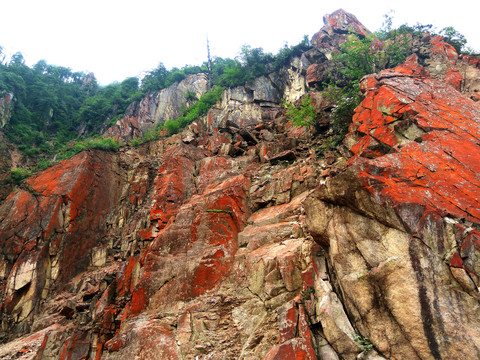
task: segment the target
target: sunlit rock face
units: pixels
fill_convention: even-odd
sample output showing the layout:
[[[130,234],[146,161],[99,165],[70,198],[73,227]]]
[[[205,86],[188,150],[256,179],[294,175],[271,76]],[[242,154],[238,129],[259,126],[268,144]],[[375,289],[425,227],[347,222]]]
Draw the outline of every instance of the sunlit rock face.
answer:
[[[414,56],[404,64],[365,78],[362,84],[365,99],[356,111],[347,141],[353,154],[345,172],[328,180],[308,201],[307,216],[312,232],[328,250],[331,265],[342,293],[345,307],[356,327],[388,358],[475,358],[479,356],[478,257],[478,224],[480,220],[478,206],[480,178],[479,143],[480,107],[444,83],[431,79],[425,69],[418,64]]]
[[[294,101],[307,91],[306,78],[309,66],[331,66],[319,55],[305,54],[279,73],[257,79],[252,86],[229,89],[207,115],[175,136],[135,147],[124,146],[119,152],[86,151],[28,179],[0,204],[0,272],[2,320],[0,354],[1,359],[356,359],[480,359],[479,255],[480,107],[474,98],[479,62],[452,54],[448,45],[437,39],[423,59],[416,54],[398,67],[365,77],[361,85],[364,99],[356,111],[341,152],[332,152],[319,159],[313,150],[320,144],[312,129],[294,127],[285,117],[279,102],[288,95]],[[326,17],[323,33],[342,36],[349,30],[367,32],[353,15],[340,11]],[[144,108],[149,122],[154,116],[146,98],[136,109]],[[466,69],[467,77],[457,86],[455,69]],[[432,72],[441,63],[446,67]]]
[[[257,78],[252,84],[226,89],[222,97],[221,103],[209,115],[210,130],[226,126],[226,122],[232,122],[242,127],[256,125],[266,120],[273,120],[283,109],[282,99],[292,103],[297,100],[308,91],[306,80],[306,71],[310,64],[305,56],[292,58],[289,63],[277,72]],[[163,124],[168,120],[178,118],[184,109],[193,102],[186,98],[187,93],[192,93],[198,99],[208,91],[208,83],[207,74],[196,74],[188,77],[180,82],[160,91],[149,94],[140,101],[129,106],[124,117],[106,131],[104,136],[122,139],[130,139],[140,137],[158,124]]]
[[[14,94],[9,92],[0,92],[0,129],[4,127],[8,122],[10,118],[14,103]]]
[[[106,131],[105,136],[127,139],[131,139],[141,136],[148,130],[152,129],[158,123],[162,124],[169,120],[178,118],[181,115],[184,108],[190,104],[186,93],[194,95],[197,99],[207,92],[207,80],[206,75],[201,73],[188,76],[187,78],[179,82],[176,82],[167,88],[159,91],[150,93],[140,101],[132,103],[127,109],[125,116],[117,121],[117,123]]]

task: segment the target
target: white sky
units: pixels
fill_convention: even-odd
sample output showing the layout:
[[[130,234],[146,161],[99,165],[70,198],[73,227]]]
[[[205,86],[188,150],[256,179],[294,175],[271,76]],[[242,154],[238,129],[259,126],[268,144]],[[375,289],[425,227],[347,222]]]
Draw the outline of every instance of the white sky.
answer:
[[[207,59],[206,38],[208,34],[212,56],[235,57],[243,44],[262,48],[268,52],[276,53],[284,44],[295,45],[307,34],[309,38],[323,26],[323,16],[340,8],[352,13],[372,32],[382,25],[383,15],[394,9],[394,25],[422,23],[431,24],[440,29],[447,26],[452,26],[467,38],[469,46],[480,51],[480,33],[478,29],[478,10],[473,9],[475,1],[459,0],[447,4],[441,1],[382,0],[378,1],[320,0],[242,0],[238,1],[202,0],[31,0],[0,0],[0,44],[10,55],[20,50],[29,66],[44,58],[50,64],[68,67],[75,71],[93,72],[100,84],[105,85],[155,68],[162,61],[167,68],[201,64]]]

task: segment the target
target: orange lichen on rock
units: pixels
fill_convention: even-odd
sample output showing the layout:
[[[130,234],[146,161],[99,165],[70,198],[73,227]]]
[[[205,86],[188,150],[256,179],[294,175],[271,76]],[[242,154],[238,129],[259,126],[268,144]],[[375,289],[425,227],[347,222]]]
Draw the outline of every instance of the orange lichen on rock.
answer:
[[[355,155],[350,163],[360,166],[359,174],[370,186],[375,183],[375,189],[396,202],[421,204],[442,213],[476,221],[480,221],[480,212],[477,206],[480,188],[480,159],[477,155],[480,151],[478,140],[480,136],[480,109],[477,104],[431,79],[417,80],[417,76],[426,75],[412,57],[408,62],[392,71],[385,71],[373,76],[377,83],[377,87],[365,86],[365,100],[354,117],[350,136],[360,136],[359,140],[351,149]],[[380,145],[386,150],[382,155],[374,152]],[[369,156],[370,160],[364,159],[367,152]],[[368,108],[374,103],[372,110]]]

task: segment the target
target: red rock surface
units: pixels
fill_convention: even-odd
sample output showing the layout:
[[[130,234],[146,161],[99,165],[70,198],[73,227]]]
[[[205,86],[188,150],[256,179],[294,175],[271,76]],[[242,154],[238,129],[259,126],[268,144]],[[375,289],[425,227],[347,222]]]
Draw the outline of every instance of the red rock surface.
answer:
[[[478,209],[480,182],[479,144],[480,106],[457,91],[452,86],[431,78],[426,70],[418,64],[416,56],[411,56],[405,64],[364,78],[361,86],[366,97],[357,109],[346,141],[353,154],[344,172],[330,179],[318,193],[318,197],[329,204],[342,204],[360,215],[346,215],[347,209],[310,202],[310,227],[320,243],[328,247],[331,260],[344,292],[346,309],[353,315],[357,328],[365,330],[369,339],[386,357],[415,358],[452,358],[457,357],[476,358],[480,344],[475,340],[467,347],[452,345],[461,343],[464,332],[476,340],[480,334],[476,331],[479,312],[465,303],[478,303],[478,227],[480,220]],[[361,302],[362,294],[368,286],[370,293],[391,294],[386,306]],[[402,324],[408,337],[416,337],[418,342],[411,342],[412,350],[398,348],[396,324]],[[387,235],[368,219],[376,219],[397,235]],[[316,206],[321,206],[334,223],[314,216],[317,212]],[[409,294],[403,301],[410,311],[392,300],[400,293]],[[382,321],[383,332],[376,332],[373,323]],[[413,319],[421,319],[418,333],[414,330]],[[374,239],[383,232],[378,239],[384,245],[377,248]],[[394,279],[399,277],[411,280],[403,284]],[[454,302],[456,316],[448,312]],[[417,312],[417,316],[410,318],[407,311]],[[363,241],[371,242],[373,248],[368,249]],[[396,289],[390,289],[388,284],[394,284]],[[386,310],[392,315],[384,316]]]
[[[274,104],[269,78],[256,81],[253,88],[230,89],[205,118],[192,124],[179,135],[135,147],[124,147],[117,153],[86,151],[30,178],[0,204],[0,267],[2,327],[0,357],[7,359],[247,359],[478,359],[480,352],[479,274],[480,238],[479,187],[479,105],[457,90],[474,89],[477,68],[473,59],[459,59],[439,37],[425,40],[433,46],[425,67],[419,65],[415,56],[396,68],[366,77],[361,84],[365,98],[357,110],[341,152],[327,152],[322,160],[314,157],[314,148],[320,144],[310,128],[294,128]],[[352,15],[340,10],[325,18],[323,33],[315,36],[316,58],[351,30],[363,36],[367,31]],[[303,75],[314,76],[319,68],[329,69],[325,61]],[[133,129],[131,120],[120,133]],[[469,70],[468,82],[460,74]],[[443,71],[431,73],[439,64]]]
[[[412,57],[406,64],[389,71],[385,71],[364,80],[365,99],[356,112],[351,129],[351,136],[359,139],[351,149],[355,156],[349,163],[362,165],[360,176],[372,190],[378,191],[383,197],[399,204],[406,203],[409,207],[418,206],[426,210],[438,212],[442,216],[449,215],[478,223],[480,219],[478,205],[480,182],[480,159],[476,155],[480,153],[478,142],[480,135],[480,107],[451,88],[429,78],[426,72]],[[374,159],[365,162],[365,157]]]

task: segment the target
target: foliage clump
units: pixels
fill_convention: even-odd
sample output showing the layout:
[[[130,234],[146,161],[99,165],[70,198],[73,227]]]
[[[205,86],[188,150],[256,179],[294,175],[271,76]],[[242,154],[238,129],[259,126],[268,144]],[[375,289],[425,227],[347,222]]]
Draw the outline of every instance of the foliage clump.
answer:
[[[283,103],[287,110],[286,115],[295,126],[311,126],[316,127],[318,114],[314,107],[313,103],[313,99],[307,95],[301,101],[300,107],[296,107],[292,104],[285,101]]]
[[[23,180],[31,176],[32,175],[32,171],[28,168],[15,168],[10,171],[10,182],[14,185],[20,185]]]
[[[168,135],[174,134],[202,116],[206,115],[211,108],[221,97],[224,91],[224,87],[216,87],[211,90],[200,97],[198,101],[190,106],[184,111],[183,115],[176,119],[168,120],[164,125],[167,131]]]
[[[361,334],[356,333],[355,335],[354,333],[354,340],[358,345],[362,351],[364,353],[365,353],[373,349],[373,345],[368,338],[365,338],[360,335]]]
[[[177,82],[179,82],[191,75],[200,73],[204,72],[205,74],[208,70],[206,63],[201,66],[192,66],[188,65],[180,69],[175,67],[170,70],[168,70],[162,62],[156,68],[146,73],[143,77],[141,83],[141,89],[144,94],[151,92],[158,91],[168,87],[172,85]]]
[[[466,41],[464,36],[451,27],[444,28],[437,34],[433,30],[431,25],[421,25],[409,26],[405,24],[393,29],[391,15],[386,15],[382,28],[376,32],[362,36],[353,33],[349,34],[344,42],[331,55],[331,59],[335,65],[334,69],[329,75],[329,79],[324,83],[320,87],[322,97],[328,99],[333,106],[328,108],[331,127],[331,135],[324,143],[318,153],[336,148],[341,142],[348,131],[355,109],[361,103],[360,81],[365,76],[388,68],[392,68],[404,62],[408,56],[415,51],[415,39],[428,30],[433,35],[442,35],[458,52],[465,48]],[[312,105],[312,98],[308,96],[302,100],[301,104],[297,109],[291,104],[285,104],[287,117],[297,126],[312,126],[318,128],[318,121],[326,117],[317,113]]]
[[[91,149],[95,149],[114,152],[118,151],[121,145],[119,141],[113,138],[94,137],[79,141],[75,141],[65,146],[61,149],[57,159],[60,160],[68,158],[84,150]]]

